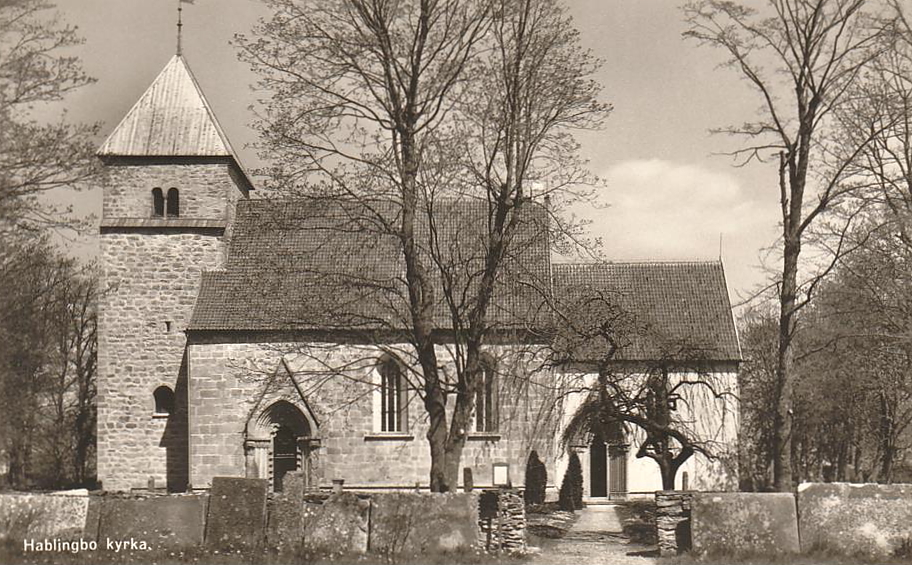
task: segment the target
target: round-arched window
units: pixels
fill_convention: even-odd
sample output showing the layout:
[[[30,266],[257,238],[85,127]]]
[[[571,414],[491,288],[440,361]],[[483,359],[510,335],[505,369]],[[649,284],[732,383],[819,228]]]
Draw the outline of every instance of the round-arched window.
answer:
[[[162,385],[155,389],[154,394],[155,407],[154,412],[157,415],[167,415],[172,413],[174,409],[174,393],[170,387]]]

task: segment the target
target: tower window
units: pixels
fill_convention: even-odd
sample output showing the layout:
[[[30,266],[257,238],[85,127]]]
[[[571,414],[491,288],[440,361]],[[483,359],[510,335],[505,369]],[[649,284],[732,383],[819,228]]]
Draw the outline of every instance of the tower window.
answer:
[[[169,188],[167,195],[167,217],[179,217],[180,213],[179,196],[179,192],[177,188]]]
[[[155,403],[154,415],[167,415],[172,413],[174,409],[174,394],[170,387],[162,385],[156,388],[153,394]]]
[[[406,432],[406,408],[407,388],[402,366],[393,356],[385,356],[380,362],[378,367],[381,379],[380,390],[381,423],[380,432]]]
[[[152,217],[163,217],[165,207],[163,193],[161,188],[154,188],[152,191]]]

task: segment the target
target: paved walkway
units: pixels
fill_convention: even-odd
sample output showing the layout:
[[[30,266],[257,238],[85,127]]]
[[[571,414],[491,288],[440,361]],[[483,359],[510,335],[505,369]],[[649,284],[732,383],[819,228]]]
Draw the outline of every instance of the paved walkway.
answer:
[[[624,535],[621,518],[616,505],[590,505],[580,511],[580,517],[564,537],[543,545],[541,553],[529,562],[536,565],[648,565],[656,563],[656,559],[637,554],[649,554],[651,547],[634,544]]]

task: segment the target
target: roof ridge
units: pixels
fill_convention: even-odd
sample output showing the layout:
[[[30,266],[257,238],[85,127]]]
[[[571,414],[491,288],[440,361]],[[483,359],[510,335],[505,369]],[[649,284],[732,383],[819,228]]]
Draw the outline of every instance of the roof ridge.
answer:
[[[554,262],[554,266],[580,268],[602,266],[647,265],[721,265],[722,263],[718,259],[698,260],[651,260],[629,261],[614,261],[592,262],[570,262],[568,263]]]

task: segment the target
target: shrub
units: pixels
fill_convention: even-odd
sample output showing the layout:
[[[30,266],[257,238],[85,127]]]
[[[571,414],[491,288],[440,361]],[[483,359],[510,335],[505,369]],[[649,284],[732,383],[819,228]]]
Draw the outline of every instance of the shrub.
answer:
[[[564,476],[559,493],[559,505],[562,510],[567,510],[571,511],[583,508],[582,501],[583,485],[582,468],[578,457],[575,452],[571,452],[567,469]]]
[[[547,480],[547,471],[545,465],[539,458],[537,453],[534,449],[530,454],[527,463],[525,471],[525,485],[524,498],[526,505],[540,505],[544,503]]]

